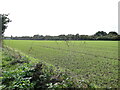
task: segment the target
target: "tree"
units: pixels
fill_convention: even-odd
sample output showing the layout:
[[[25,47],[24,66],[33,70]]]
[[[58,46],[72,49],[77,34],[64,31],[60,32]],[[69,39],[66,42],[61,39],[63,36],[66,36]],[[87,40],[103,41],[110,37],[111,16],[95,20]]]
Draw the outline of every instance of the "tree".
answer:
[[[95,33],[94,36],[106,36],[107,34],[107,33],[103,31],[99,31]]]
[[[8,15],[10,14],[0,14],[0,21],[2,25],[1,26],[2,30],[1,28],[1,33],[2,35],[5,31],[6,28],[7,30],[8,25],[7,24],[12,21],[8,18]]]
[[[76,34],[75,37],[76,40],[79,40],[80,36],[79,34]]]
[[[118,35],[118,33],[114,31],[112,31],[107,34],[109,35],[113,35],[111,36]]]
[[[4,33],[6,28],[8,27],[7,24],[12,21],[8,18],[8,14],[0,14],[0,49],[2,46],[2,39],[3,33]]]
[[[62,34],[64,35],[59,35],[59,39],[62,40],[67,40],[67,39],[66,35]]]

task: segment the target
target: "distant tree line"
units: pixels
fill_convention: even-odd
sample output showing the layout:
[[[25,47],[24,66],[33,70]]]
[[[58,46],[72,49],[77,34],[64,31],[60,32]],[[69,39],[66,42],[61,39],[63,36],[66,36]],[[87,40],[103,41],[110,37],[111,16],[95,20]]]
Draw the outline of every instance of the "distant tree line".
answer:
[[[5,37],[4,39],[8,39],[19,40],[120,40],[120,35],[117,34],[119,33],[112,31],[107,34],[107,33],[103,31],[99,31],[97,32],[93,35],[83,35],[75,34],[77,35],[72,34],[64,35],[64,34],[56,36],[52,36],[48,35],[45,36],[41,35],[38,34],[31,37],[30,36],[26,36],[16,37],[18,36],[14,37],[13,36],[9,37]]]
[[[107,34],[107,33],[103,31],[99,31],[97,32],[93,35],[83,35],[75,34],[77,35],[72,34],[64,35],[65,34],[56,36],[45,35],[47,36],[39,35],[35,35],[31,37],[30,36],[26,36],[16,37],[18,36],[14,37],[13,36],[9,37],[4,37],[4,39],[8,39],[19,40],[120,40],[120,35],[117,34],[119,33],[112,31]],[[12,21],[8,18],[8,15],[10,14],[0,14],[0,42],[1,40],[1,35],[2,37],[4,33],[6,28],[8,27],[8,23]]]

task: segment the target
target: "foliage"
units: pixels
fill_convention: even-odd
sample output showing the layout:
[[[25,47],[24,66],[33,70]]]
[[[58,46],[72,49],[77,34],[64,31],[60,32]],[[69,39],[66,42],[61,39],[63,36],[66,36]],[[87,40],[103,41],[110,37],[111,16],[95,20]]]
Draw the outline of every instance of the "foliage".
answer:
[[[106,36],[107,34],[107,33],[103,31],[99,31],[95,33],[95,36]]]
[[[108,33],[108,35],[113,36],[117,35],[119,34],[114,31],[112,31]]]
[[[93,35],[83,35],[75,34],[77,35],[70,34],[66,35],[62,34],[64,35],[53,36],[47,35],[46,36],[40,35],[39,34],[35,35],[32,37],[28,36],[14,37],[5,37],[5,39],[21,40],[66,40],[64,41],[69,40],[119,40],[120,38],[119,37],[120,35],[117,34],[117,32],[109,32],[107,35],[107,33],[103,31],[99,31],[97,32]]]
[[[4,33],[6,28],[9,27],[6,25],[10,22],[12,21],[8,18],[8,16],[9,14],[0,14],[0,18],[2,21],[2,35]]]

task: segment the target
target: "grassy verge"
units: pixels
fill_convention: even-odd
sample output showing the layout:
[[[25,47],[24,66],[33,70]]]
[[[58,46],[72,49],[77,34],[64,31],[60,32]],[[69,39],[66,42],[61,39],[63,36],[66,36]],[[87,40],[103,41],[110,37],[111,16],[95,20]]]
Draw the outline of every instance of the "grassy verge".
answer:
[[[95,88],[95,86],[90,86],[82,80],[80,81],[75,78],[71,77],[71,73],[67,70],[60,69],[59,67],[51,65],[36,59],[28,56],[22,53],[12,49],[6,47],[6,48],[3,49],[2,58],[2,67],[3,73],[2,78],[1,76],[2,82],[1,89],[4,90],[34,90],[44,88],[48,89],[50,88],[54,89],[59,88]]]

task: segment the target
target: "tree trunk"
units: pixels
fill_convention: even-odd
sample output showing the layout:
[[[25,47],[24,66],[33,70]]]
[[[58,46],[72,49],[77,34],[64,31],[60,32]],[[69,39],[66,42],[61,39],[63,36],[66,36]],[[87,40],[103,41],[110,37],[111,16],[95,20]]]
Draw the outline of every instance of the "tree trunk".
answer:
[[[2,75],[2,66],[1,68],[2,62],[2,18],[0,14],[0,78]],[[2,82],[3,81],[0,81],[0,85]]]
[[[0,50],[2,47],[2,16],[0,14]]]

